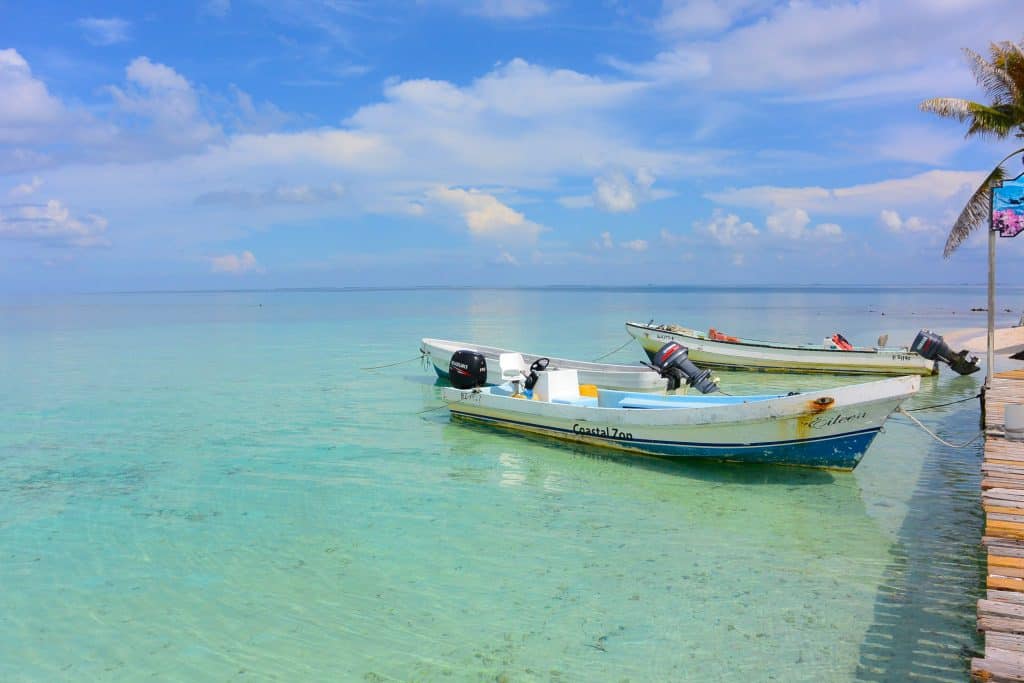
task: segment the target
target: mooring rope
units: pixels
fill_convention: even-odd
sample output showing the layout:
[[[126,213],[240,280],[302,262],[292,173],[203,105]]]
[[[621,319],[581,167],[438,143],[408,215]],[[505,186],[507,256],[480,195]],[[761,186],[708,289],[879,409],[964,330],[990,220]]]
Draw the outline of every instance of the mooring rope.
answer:
[[[627,346],[634,340],[631,336],[626,342],[612,351],[609,352],[592,360],[591,362],[597,362],[614,354],[623,349]]]
[[[919,411],[932,409],[960,403],[975,399],[980,397],[981,393],[972,396],[957,400],[944,403],[920,407],[917,408],[905,409],[909,412]]]
[[[384,368],[391,367],[407,363],[424,358],[426,354],[421,352],[421,354],[413,358],[408,359],[392,363],[377,366],[365,367],[359,369],[366,371]]]
[[[970,440],[962,444],[955,444],[947,441],[938,436],[914,416],[901,406],[896,410],[909,419],[938,442],[952,448],[965,448],[984,436],[984,431],[981,431]]]

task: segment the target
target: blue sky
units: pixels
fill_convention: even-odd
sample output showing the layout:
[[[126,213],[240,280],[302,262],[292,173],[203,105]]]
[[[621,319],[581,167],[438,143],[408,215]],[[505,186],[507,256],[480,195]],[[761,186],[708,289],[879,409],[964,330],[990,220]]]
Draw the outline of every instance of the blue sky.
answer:
[[[671,0],[645,2],[542,0],[275,0],[213,0],[195,3],[20,3],[0,2],[0,291],[30,291],[404,285],[948,283],[983,282],[985,249],[979,234],[945,262],[941,245],[966,196],[1014,142],[964,141],[961,126],[918,111],[918,102],[934,95],[981,98],[960,49],[984,50],[994,40],[1022,40],[1024,5],[1017,0],[841,0],[822,2]],[[1017,283],[1024,239],[1000,241],[1001,280]]]

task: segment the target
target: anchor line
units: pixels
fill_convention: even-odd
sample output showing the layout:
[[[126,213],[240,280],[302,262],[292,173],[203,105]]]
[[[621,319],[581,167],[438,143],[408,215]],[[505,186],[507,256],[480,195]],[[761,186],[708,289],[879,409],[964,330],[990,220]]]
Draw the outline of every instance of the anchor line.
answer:
[[[592,362],[596,362],[608,357],[623,349],[627,346],[634,340],[630,337],[626,342],[614,350],[607,353],[592,360]]]
[[[427,355],[421,351],[421,354],[413,358],[408,359],[392,363],[376,366],[366,367],[360,368],[360,370],[367,371],[390,367],[399,365],[421,359]]]
[[[944,403],[908,409],[904,409],[908,412],[912,412],[932,409],[960,403],[975,399],[980,397],[981,393],[965,398]]]
[[[919,420],[905,409],[901,407],[896,410],[909,419],[934,439],[938,442],[952,448],[965,448],[984,436],[985,432],[981,431],[970,440],[962,444],[954,444],[943,439],[937,435],[927,427]]]

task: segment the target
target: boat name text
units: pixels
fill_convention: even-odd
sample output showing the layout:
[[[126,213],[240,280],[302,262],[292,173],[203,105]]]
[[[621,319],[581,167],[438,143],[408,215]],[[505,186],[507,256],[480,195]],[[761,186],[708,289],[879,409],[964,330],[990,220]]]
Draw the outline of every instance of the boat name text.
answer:
[[[574,423],[572,429],[573,433],[577,434],[625,440],[629,440],[633,439],[632,433],[619,430],[615,427],[590,427],[582,426],[578,423]]]
[[[813,429],[822,429],[855,421],[864,419],[868,416],[865,411],[860,413],[847,415],[839,414],[822,415],[814,418],[808,422],[808,426]]]

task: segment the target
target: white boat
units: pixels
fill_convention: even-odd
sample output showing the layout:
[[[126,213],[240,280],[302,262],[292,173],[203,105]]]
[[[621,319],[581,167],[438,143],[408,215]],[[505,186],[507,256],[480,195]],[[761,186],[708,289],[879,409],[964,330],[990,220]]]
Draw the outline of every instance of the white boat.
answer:
[[[653,392],[666,391],[667,381],[649,367],[640,364],[632,365],[598,363],[549,357],[551,370],[573,369],[578,371],[580,383],[593,385],[604,388],[630,391]],[[422,338],[420,351],[428,356],[437,375],[443,379],[448,379],[449,364],[452,356],[457,350],[468,350],[482,354],[487,362],[488,384],[499,384],[503,382],[499,367],[499,355],[514,352],[506,349],[467,342]],[[522,353],[527,365],[547,356]]]
[[[818,345],[809,344],[795,345],[738,338],[718,333],[713,335],[672,324],[659,324],[628,322],[625,327],[650,356],[667,342],[674,341],[688,348],[690,360],[702,366],[735,369],[786,372],[891,375],[932,375],[938,372],[936,361],[927,359],[905,347],[851,347],[841,338]]]
[[[598,389],[595,396],[580,396],[578,372],[574,370],[542,371],[532,392],[525,392],[512,383],[470,389],[442,388],[442,396],[453,418],[639,454],[846,469],[854,469],[891,413],[920,388],[920,377],[908,376],[831,389],[782,395],[725,396],[720,394],[685,396],[656,395]]]

